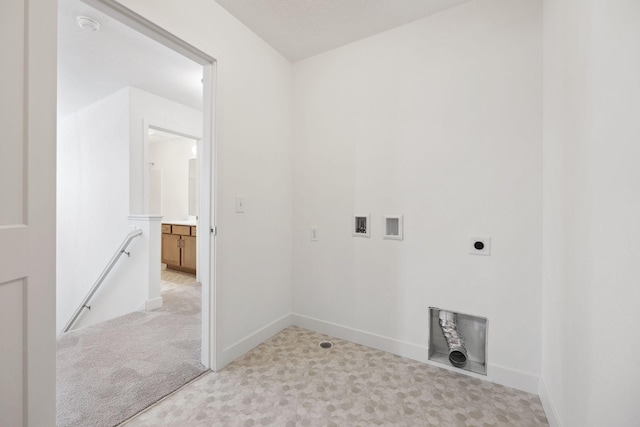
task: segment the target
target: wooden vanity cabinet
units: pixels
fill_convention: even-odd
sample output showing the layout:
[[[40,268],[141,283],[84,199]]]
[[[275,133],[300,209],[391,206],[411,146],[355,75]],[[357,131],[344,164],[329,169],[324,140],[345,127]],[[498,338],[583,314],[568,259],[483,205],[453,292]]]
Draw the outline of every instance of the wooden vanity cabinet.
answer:
[[[196,267],[196,238],[192,236],[183,236],[182,239],[181,263],[183,267],[192,269],[195,273]]]
[[[162,224],[162,241],[161,262],[167,264],[167,268],[196,274],[196,227],[194,226],[167,224]]]

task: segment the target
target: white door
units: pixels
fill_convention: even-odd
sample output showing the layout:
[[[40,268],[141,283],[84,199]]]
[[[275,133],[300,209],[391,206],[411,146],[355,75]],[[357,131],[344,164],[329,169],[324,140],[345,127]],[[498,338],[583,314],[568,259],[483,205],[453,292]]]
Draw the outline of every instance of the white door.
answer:
[[[1,0],[0,5],[0,158],[0,426],[55,426],[55,183],[56,61],[56,0]]]

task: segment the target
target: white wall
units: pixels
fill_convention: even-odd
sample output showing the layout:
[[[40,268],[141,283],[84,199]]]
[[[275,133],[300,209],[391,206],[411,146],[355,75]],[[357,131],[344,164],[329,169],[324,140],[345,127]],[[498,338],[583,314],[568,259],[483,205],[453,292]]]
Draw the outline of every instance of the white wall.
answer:
[[[294,255],[293,259],[294,309],[296,322],[321,327],[422,360],[427,360],[427,312],[430,305],[489,318],[489,379],[536,392],[540,369],[541,189],[541,3],[535,0],[476,0],[413,23],[294,64]],[[382,214],[404,214],[404,241],[382,240]],[[355,213],[371,213],[371,239],[351,237],[350,220]],[[492,236],[492,257],[467,255],[468,238],[474,235]],[[319,242],[310,242],[310,226],[319,226]]]
[[[638,113],[640,107],[640,57],[637,53],[640,36],[640,4],[634,0],[592,1],[564,0],[544,2],[544,196],[544,247],[542,381],[541,393],[552,426],[636,426],[640,417],[640,392],[637,387],[640,371],[637,364],[625,362],[640,351],[637,335],[640,313],[636,305],[640,295],[637,284],[640,280],[639,211],[640,170],[637,160],[640,156]]]
[[[129,177],[127,172],[129,167],[129,90],[125,88],[61,120],[58,125],[57,230],[57,331],[62,329],[93,284],[129,231]],[[87,311],[77,323],[78,327],[103,321],[139,308],[146,298],[146,287],[136,286],[139,277],[131,274],[131,262],[136,259],[136,241],[130,246],[132,258],[123,257],[109,275],[95,298],[91,311]]]
[[[240,351],[246,349],[252,338],[266,336],[259,333],[265,326],[289,317],[291,310],[291,249],[292,187],[291,160],[292,68],[290,63],[212,0],[194,0],[186,8],[183,3],[167,0],[151,2],[140,0],[121,0],[122,4],[130,8],[218,60],[216,112],[217,211],[216,266],[217,298],[224,303],[219,318],[222,335],[219,339],[219,350],[227,361]],[[235,214],[235,195],[246,197],[246,213]]]
[[[130,92],[130,187],[130,211],[134,214],[141,214],[158,213],[149,211],[149,181],[146,177],[148,170],[149,159],[148,146],[148,127],[152,126],[199,139],[202,135],[203,128],[201,111],[183,105],[150,93],[131,87]]]
[[[146,126],[153,125],[198,137],[202,129],[202,113],[198,111],[135,88],[125,88],[94,104],[60,120],[58,134],[57,229],[57,331],[61,330],[92,286],[130,230],[130,225],[138,224],[129,220],[130,209],[140,209],[144,204],[142,193],[144,175],[147,171]],[[159,259],[149,259],[148,254],[158,252],[159,248],[149,248],[148,243],[157,240],[147,235],[134,240],[129,247],[132,257],[122,257],[110,273],[91,304],[91,309],[82,315],[76,327],[81,327],[100,322],[144,307],[147,300],[158,297],[159,277],[147,270],[156,260],[159,270]],[[142,220],[144,227],[149,226],[148,220]]]
[[[149,171],[160,171],[162,183],[160,187],[161,211],[152,213],[159,213],[163,215],[163,220],[187,220],[189,216],[189,159],[194,159],[193,149],[196,145],[196,141],[184,138],[179,138],[175,140],[153,143],[149,144],[149,162],[153,163]],[[154,197],[153,191],[150,191],[150,199]]]

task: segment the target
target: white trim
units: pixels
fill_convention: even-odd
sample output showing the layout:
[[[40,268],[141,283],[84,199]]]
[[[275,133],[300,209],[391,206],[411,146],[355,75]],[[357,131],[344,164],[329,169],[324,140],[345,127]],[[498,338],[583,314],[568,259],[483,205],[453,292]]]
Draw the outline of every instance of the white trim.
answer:
[[[292,313],[293,325],[363,345],[423,362],[427,362],[428,352],[427,347],[414,344],[357,329],[343,326],[335,323],[329,322],[298,314]]]
[[[145,310],[147,311],[151,311],[156,310],[162,307],[163,305],[163,298],[161,297],[150,299],[145,301]]]
[[[492,382],[509,387],[537,395],[539,391],[539,377],[533,374],[489,363],[487,367],[487,379]]]
[[[209,326],[211,330],[209,348],[210,368],[215,371],[219,370],[226,365],[223,358],[223,323],[222,312],[223,302],[217,281],[217,237],[219,233],[221,224],[218,223],[218,196],[219,192],[217,176],[219,169],[217,148],[223,143],[223,131],[224,121],[217,118],[223,116],[224,102],[223,90],[224,86],[224,61],[219,53],[215,54],[217,60],[208,67],[204,66],[204,88],[211,93],[211,115],[205,118],[205,131],[211,131],[210,138],[212,142],[210,158],[212,163],[210,168],[213,172],[211,178],[211,188],[213,193],[208,196],[210,203],[211,226],[215,234],[210,233],[210,255],[211,259],[210,270],[211,281],[210,288],[210,299]],[[206,200],[203,196],[201,203]],[[206,124],[210,122],[211,126]]]
[[[198,136],[185,133],[178,130],[173,129],[169,128],[166,128],[152,124],[147,124],[145,128],[147,136],[150,129],[151,130],[158,131],[171,134],[179,137],[193,140],[197,141],[203,138],[202,136]]]
[[[549,393],[548,389],[545,382],[544,382],[543,378],[540,378],[539,385],[539,396],[548,421],[549,427],[561,427],[563,426],[558,415],[558,412]]]
[[[177,37],[163,28],[157,25],[123,5],[113,0],[83,0],[83,2],[115,19],[121,23],[131,28],[161,44],[203,66],[215,62],[215,59],[199,49]]]
[[[215,212],[217,191],[215,178],[217,171],[215,164],[216,138],[215,130],[216,126],[215,111],[216,100],[215,96],[217,61],[203,66],[203,134],[198,146],[199,157],[197,156],[199,176],[199,216],[198,221],[199,229],[197,241],[197,254],[198,274],[200,282],[208,285],[202,287],[202,300],[201,333],[202,338],[201,363],[212,370],[216,370],[218,355],[216,350],[218,345],[219,329],[222,323],[218,321],[216,313],[220,312],[217,305],[220,303],[216,293],[215,265],[216,263],[215,238],[210,231],[215,225]]]
[[[270,323],[264,327],[256,331],[228,347],[223,350],[222,355],[218,360],[221,364],[220,369],[241,356],[259,345],[263,342],[275,335],[284,329],[292,325],[292,314],[288,314]]]
[[[482,375],[448,366],[428,360],[428,350],[427,346],[420,345],[337,324],[298,314],[292,313],[292,324],[297,326],[370,347],[412,359],[455,372],[531,393],[538,394],[539,388],[539,378],[534,375],[491,364],[488,365],[488,375]]]
[[[147,221],[151,222],[154,221],[161,221],[163,217],[162,215],[128,215],[128,219],[130,220],[143,221]]]

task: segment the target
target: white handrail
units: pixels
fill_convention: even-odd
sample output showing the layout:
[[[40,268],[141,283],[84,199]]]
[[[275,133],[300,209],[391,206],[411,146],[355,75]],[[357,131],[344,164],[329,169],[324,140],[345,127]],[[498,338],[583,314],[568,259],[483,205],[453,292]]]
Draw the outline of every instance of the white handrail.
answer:
[[[136,237],[142,235],[142,230],[138,229],[132,231],[127,235],[115,254],[113,256],[92,287],[90,291],[81,303],[65,326],[62,332],[65,333],[71,329],[82,313],[84,308],[90,309],[90,306],[87,305],[104,281],[107,276],[123,253],[129,255],[131,254],[125,251],[132,240]]]

